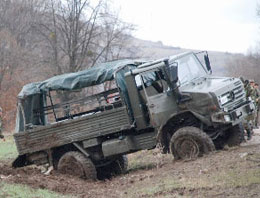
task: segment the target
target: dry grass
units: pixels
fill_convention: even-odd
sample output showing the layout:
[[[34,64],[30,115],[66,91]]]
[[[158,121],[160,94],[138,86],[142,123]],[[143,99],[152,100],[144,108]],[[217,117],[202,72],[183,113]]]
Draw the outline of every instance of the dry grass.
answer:
[[[9,161],[13,159],[18,156],[18,155],[14,141],[13,136],[9,135],[7,135],[4,140],[0,139],[0,160],[3,161]]]

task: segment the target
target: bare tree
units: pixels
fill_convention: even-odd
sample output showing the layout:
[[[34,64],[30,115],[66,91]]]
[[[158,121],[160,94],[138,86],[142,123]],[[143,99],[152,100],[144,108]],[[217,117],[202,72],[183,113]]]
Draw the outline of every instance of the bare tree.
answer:
[[[56,74],[60,74],[66,72],[75,72],[94,65],[100,60],[105,61],[113,59],[116,57],[118,58],[127,41],[126,36],[127,38],[133,29],[132,24],[123,23],[118,17],[118,15],[111,14],[108,4],[105,1],[101,0],[95,3],[89,0],[68,0],[64,1],[60,0],[50,0],[46,2],[42,16],[39,21],[35,24],[35,28],[46,42],[49,45],[45,46],[51,51],[45,56],[50,57],[50,64],[53,65]]]
[[[2,84],[5,74],[9,73],[10,74],[17,68],[28,64],[29,60],[33,60],[31,52],[33,51],[34,45],[31,38],[32,34],[31,30],[31,24],[33,20],[36,13],[36,9],[35,9],[40,1],[32,0],[16,0],[18,1],[10,0],[4,0],[0,2],[0,89]]]
[[[130,36],[133,26],[120,20],[117,13],[113,13],[109,7],[108,2],[104,0],[1,0],[0,5],[0,102],[2,106],[5,102],[5,112],[10,111],[13,116],[10,120],[14,120],[14,110],[16,102],[8,100],[9,107],[6,106],[6,99],[12,97],[14,101],[16,96],[23,85],[29,82],[41,80],[45,79],[50,76],[67,72],[75,72],[92,66],[100,62],[117,59],[128,56],[128,45]]]
[[[252,79],[260,83],[260,79],[259,74],[260,74],[259,70],[260,58],[258,55],[254,54],[251,54],[247,55],[241,55],[233,56],[232,60],[230,60],[227,64],[227,72],[229,76],[233,76],[238,77],[242,76],[243,77],[246,79]]]
[[[95,56],[92,56],[92,66],[95,65],[98,60],[102,62],[112,60],[119,59],[122,57],[128,56],[126,50],[130,43],[131,33],[135,30],[135,26],[132,24],[126,23],[120,20],[118,13],[112,13],[107,6],[101,14],[100,13],[102,23],[100,27],[100,31],[101,33],[99,37],[98,36],[99,42],[95,42],[96,46],[96,49]]]
[[[9,122],[5,127],[11,127],[15,116],[16,97],[23,84],[33,80],[32,76],[26,76],[24,71],[29,70],[28,74],[32,74],[37,59],[37,50],[34,49],[38,46],[34,42],[34,38],[31,24],[40,9],[39,5],[41,0],[2,0],[0,3],[0,106],[2,106],[4,110],[4,123]]]

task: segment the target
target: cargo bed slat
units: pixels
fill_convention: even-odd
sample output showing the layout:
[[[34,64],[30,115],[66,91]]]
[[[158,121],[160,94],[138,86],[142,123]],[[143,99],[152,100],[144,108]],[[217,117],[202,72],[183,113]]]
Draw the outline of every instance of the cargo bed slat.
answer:
[[[106,135],[120,131],[131,127],[129,121],[127,112],[126,107],[121,107],[119,108],[87,116],[74,119],[68,120],[50,125],[45,126],[41,126],[24,132],[16,133],[14,136],[18,151],[20,155],[27,153],[32,153],[38,151],[63,145],[92,138]]]

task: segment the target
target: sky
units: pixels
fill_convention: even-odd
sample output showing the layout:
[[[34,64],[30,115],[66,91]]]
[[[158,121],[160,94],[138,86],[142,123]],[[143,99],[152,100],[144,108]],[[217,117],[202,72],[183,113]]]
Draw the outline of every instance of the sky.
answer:
[[[114,0],[114,4],[120,9],[120,16],[124,21],[135,24],[137,28],[133,35],[141,39],[155,41],[161,41],[166,45],[191,49],[208,50],[229,52],[238,53],[247,53],[249,49],[255,49],[256,43],[260,42],[260,17],[257,17],[256,9],[258,3],[260,6],[260,0]]]

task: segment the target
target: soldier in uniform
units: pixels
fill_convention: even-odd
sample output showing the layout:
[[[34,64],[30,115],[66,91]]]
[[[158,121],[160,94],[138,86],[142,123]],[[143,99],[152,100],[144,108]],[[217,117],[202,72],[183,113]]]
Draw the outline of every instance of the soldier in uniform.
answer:
[[[256,107],[255,118],[254,125],[255,123],[255,128],[258,128],[258,120],[259,106],[260,106],[259,102],[260,94],[259,90],[258,83],[255,83],[254,85],[253,94]]]
[[[255,119],[255,113],[251,113],[253,114],[248,115],[245,119],[243,123],[244,129],[246,130],[247,136],[248,138],[246,139],[250,140],[252,138],[253,128],[255,124],[254,125]],[[250,96],[253,101],[254,99],[253,91],[254,93],[253,88],[254,83],[251,79],[249,83],[249,80],[245,80],[244,82],[243,80],[245,90],[246,92],[246,96],[248,99]]]
[[[2,109],[0,106],[0,139],[3,139],[4,137],[2,133]]]

